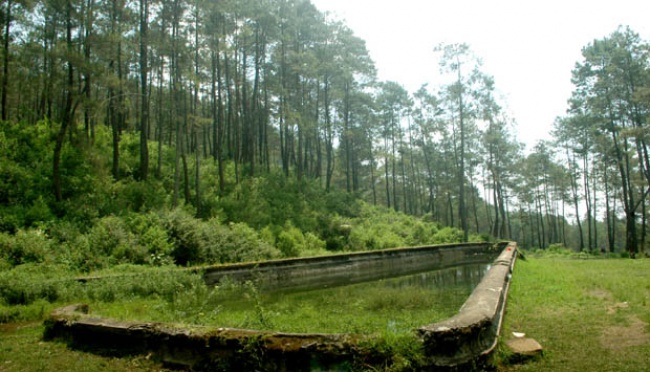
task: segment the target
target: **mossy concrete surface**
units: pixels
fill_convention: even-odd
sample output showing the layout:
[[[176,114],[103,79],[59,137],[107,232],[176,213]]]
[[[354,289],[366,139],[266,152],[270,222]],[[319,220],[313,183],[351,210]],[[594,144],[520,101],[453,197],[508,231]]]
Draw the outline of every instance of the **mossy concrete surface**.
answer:
[[[110,354],[142,354],[151,353],[160,361],[168,365],[199,370],[245,370],[258,369],[280,371],[297,371],[312,370],[316,365],[320,369],[338,369],[350,359],[362,337],[348,334],[289,334],[238,329],[205,327],[177,328],[170,324],[128,322],[87,316],[88,306],[79,304],[59,309],[52,313],[46,322],[45,339],[63,338],[71,343],[73,347]]]
[[[455,367],[473,363],[478,357],[490,353],[496,345],[502,322],[509,285],[517,254],[516,243],[510,243],[502,252],[484,278],[474,290],[457,315],[453,317],[437,323],[420,327],[417,331],[423,341],[426,355],[433,365],[441,367]]]
[[[479,242],[390,249],[373,251],[348,253],[315,257],[286,259],[199,268],[207,284],[215,284],[227,278],[239,282],[255,280],[266,290],[298,290],[322,288],[330,286],[351,284],[427,271],[431,271],[448,267],[490,262],[497,256],[504,245]]]
[[[45,339],[64,339],[79,348],[131,354],[148,353],[167,364],[198,370],[269,370],[280,371],[347,370],[360,362],[364,365],[383,364],[372,351],[359,345],[368,345],[371,336],[346,334],[294,334],[225,328],[205,327],[178,328],[170,324],[126,322],[89,316],[86,305],[73,305],[54,311],[45,323]],[[487,274],[463,306],[459,314],[449,320],[422,327],[418,331],[424,346],[426,365],[434,369],[446,369],[468,364],[490,351],[496,341],[511,271],[516,255],[516,244],[499,245],[497,249],[504,249]],[[494,247],[484,243],[479,250],[477,245],[459,245],[438,247],[432,256],[433,250],[422,248],[420,252],[432,260],[446,256],[445,263],[453,257],[460,258],[462,264],[494,251]],[[387,265],[394,267],[398,263],[394,259],[400,256],[412,262],[424,260],[412,247],[401,252],[395,250],[381,252],[380,256],[393,261]],[[352,253],[353,258],[363,261],[377,261]],[[348,262],[352,258],[335,257],[327,262],[341,261]],[[301,266],[297,260],[289,260],[290,266]],[[305,258],[318,266],[324,261]],[[270,266],[276,268],[282,266],[276,261]],[[277,275],[270,271],[267,278]],[[239,270],[247,265],[236,265]]]

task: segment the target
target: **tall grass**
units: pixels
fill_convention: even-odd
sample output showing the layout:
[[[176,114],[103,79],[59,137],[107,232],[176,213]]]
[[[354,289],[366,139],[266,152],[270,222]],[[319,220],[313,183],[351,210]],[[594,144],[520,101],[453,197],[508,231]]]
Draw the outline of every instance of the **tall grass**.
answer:
[[[288,332],[311,333],[339,333],[412,335],[413,328],[441,320],[455,314],[479,280],[481,276],[473,276],[469,282],[446,283],[442,286],[429,285],[425,287],[411,284],[415,280],[409,277],[316,290],[295,292],[261,292],[254,282],[238,283],[226,283],[213,288],[198,284],[193,284],[169,297],[157,296],[135,298],[129,301],[97,304],[96,314],[126,320],[157,321]],[[449,274],[456,275],[455,268]]]

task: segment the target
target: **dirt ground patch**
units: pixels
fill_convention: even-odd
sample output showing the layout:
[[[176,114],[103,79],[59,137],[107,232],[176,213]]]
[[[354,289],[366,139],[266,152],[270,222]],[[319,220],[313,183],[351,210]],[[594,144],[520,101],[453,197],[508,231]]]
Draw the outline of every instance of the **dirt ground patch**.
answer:
[[[648,331],[648,323],[643,321],[635,315],[631,315],[627,317],[629,325],[625,326],[608,326],[602,332],[600,341],[603,347],[609,350],[618,351],[631,347],[650,344],[650,334]],[[598,288],[586,292],[589,296],[600,299],[606,302],[606,311],[608,315],[614,315],[631,307],[627,302],[613,303],[613,295],[609,291]]]
[[[594,289],[587,292],[587,295],[603,300],[606,300],[611,301],[613,298],[612,294],[608,291],[603,289]]]
[[[636,316],[629,316],[630,325],[626,326],[613,326],[605,328],[601,336],[601,343],[604,348],[614,351],[619,351],[630,347],[639,346],[650,344],[650,334],[646,331],[648,324],[644,322]]]

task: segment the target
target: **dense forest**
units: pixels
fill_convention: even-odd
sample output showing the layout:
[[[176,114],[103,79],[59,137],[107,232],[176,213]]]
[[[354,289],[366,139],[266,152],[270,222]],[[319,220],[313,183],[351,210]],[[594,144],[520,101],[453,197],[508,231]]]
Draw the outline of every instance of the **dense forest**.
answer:
[[[136,0],[5,0],[1,8],[0,135],[0,267],[52,260],[86,272],[116,263],[187,264],[230,262],[354,250],[473,240],[512,239],[529,248],[561,245],[582,251],[642,253],[647,239],[647,196],[650,191],[650,163],[648,127],[650,116],[650,72],[647,43],[631,30],[623,27],[585,46],[573,72],[574,92],[568,101],[567,114],[555,120],[554,141],[541,142],[528,151],[514,136],[515,121],[503,108],[494,79],[482,70],[480,58],[465,44],[441,45],[435,48],[446,83],[409,92],[397,82],[378,80],[365,43],[343,22],[319,11],[307,0]]]

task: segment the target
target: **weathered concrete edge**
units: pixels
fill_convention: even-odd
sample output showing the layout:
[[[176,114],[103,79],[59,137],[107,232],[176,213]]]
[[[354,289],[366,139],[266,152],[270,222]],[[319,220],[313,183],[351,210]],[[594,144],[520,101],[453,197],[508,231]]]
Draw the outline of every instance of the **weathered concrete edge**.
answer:
[[[250,362],[240,359],[254,357],[258,353],[264,356],[263,364],[269,368],[281,370],[303,370],[316,361],[320,363],[329,364],[345,361],[354,355],[358,343],[367,338],[366,336],[349,334],[299,334],[228,328],[193,326],[176,327],[170,324],[120,321],[104,318],[99,318],[88,315],[88,305],[76,304],[55,310],[45,322],[44,340],[64,339],[79,347],[94,349],[117,350],[131,354],[153,353],[158,360],[168,364],[191,368],[212,367],[225,364],[230,367],[245,366]]]
[[[306,258],[296,258],[198,268],[207,284],[215,284],[228,277],[238,282],[249,280],[257,280],[266,290],[289,289],[311,289],[340,284],[349,284],[403,275],[453,266],[489,262],[497,252],[492,243],[480,242],[389,249],[365,252],[357,252]]]
[[[494,262],[491,268],[463,305],[457,315],[453,317],[440,322],[420,327],[417,332],[423,342],[426,356],[431,364],[440,367],[455,367],[471,364],[492,351],[496,346],[502,323],[512,271],[517,257],[517,244],[511,241]]]
[[[73,305],[55,311],[46,321],[45,338],[61,338],[71,340],[74,344],[102,348],[127,350],[134,353],[152,352],[165,362],[193,368],[202,365],[211,365],[227,360],[236,364],[244,354],[240,351],[257,347],[267,363],[272,363],[273,369],[292,370],[305,370],[316,361],[320,365],[349,360],[359,352],[358,342],[369,337],[362,335],[338,334],[296,334],[210,327],[176,328],[170,324],[123,322],[89,316],[87,305]],[[454,245],[397,249],[366,253],[356,253],[315,258],[271,261],[263,264],[276,269],[284,263],[294,266],[306,265],[313,268],[331,265],[335,262],[370,262],[389,257],[396,258],[403,252],[436,252],[435,258],[452,258],[444,252],[448,249],[456,249],[469,244],[454,244]],[[426,348],[429,363],[434,366],[451,366],[445,353]],[[472,298],[485,281],[493,276],[492,272],[503,262],[507,262],[506,248],[465,304],[462,313],[468,308]],[[485,250],[489,243],[473,244],[466,258],[474,260],[478,251]],[[244,271],[259,267],[261,263],[234,265]],[[455,348],[460,341],[452,338],[451,343],[441,348]],[[432,346],[423,337],[426,346]],[[475,348],[471,348],[473,358]]]

